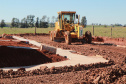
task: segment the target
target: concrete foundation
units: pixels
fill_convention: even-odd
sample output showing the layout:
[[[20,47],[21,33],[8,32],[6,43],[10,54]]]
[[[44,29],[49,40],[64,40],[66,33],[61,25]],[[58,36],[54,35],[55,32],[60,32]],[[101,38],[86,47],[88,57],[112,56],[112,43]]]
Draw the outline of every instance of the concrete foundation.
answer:
[[[71,53],[71,50],[64,50],[60,48],[57,48],[56,53],[56,54],[60,54],[59,55],[64,57],[65,55],[69,60],[59,62],[44,64],[37,65],[27,66],[13,67],[0,68],[6,70],[10,69],[17,70],[17,69],[23,67],[21,68],[26,68],[27,72],[29,70],[37,69],[40,69],[41,66],[46,66],[50,68],[53,66],[57,67],[66,66],[71,66],[69,65],[73,66],[77,64],[88,64],[102,62],[107,62],[109,61],[105,59],[101,56],[86,56],[77,54]],[[30,43],[37,46],[37,47],[41,47],[41,45],[42,44],[35,41],[26,39],[25,39],[21,37],[15,36],[12,37],[18,40],[25,41],[29,41],[29,43]],[[42,45],[45,45],[49,47],[49,45],[43,44]]]

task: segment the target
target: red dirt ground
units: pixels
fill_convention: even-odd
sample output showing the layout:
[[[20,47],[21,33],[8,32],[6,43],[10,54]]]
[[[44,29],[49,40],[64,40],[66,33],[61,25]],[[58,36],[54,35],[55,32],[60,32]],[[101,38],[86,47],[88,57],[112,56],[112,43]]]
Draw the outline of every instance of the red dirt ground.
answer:
[[[99,42],[110,43],[118,45],[125,45],[126,47],[126,39],[122,38],[115,38],[103,37],[93,37],[93,39],[91,40]]]
[[[12,39],[0,38],[0,45],[7,46],[15,46],[28,47],[35,47],[35,46],[31,44],[27,44],[19,41],[17,40]]]
[[[27,49],[16,47],[18,48],[10,47],[6,47],[9,46],[13,46],[28,47],[36,47],[30,44],[28,44],[21,42],[17,42],[13,41],[13,39],[10,40],[12,41],[0,41],[0,67],[5,67],[20,66],[24,66],[33,65],[46,63],[57,62],[66,60],[66,58],[60,56],[47,52],[34,49]],[[0,40],[9,40],[7,39],[6,39],[0,38]]]
[[[1,80],[0,78],[1,83],[34,83],[39,84],[37,83],[44,84],[114,84],[125,84],[126,80],[126,48],[117,47],[114,45],[110,45],[109,43],[105,45],[92,43],[93,44],[86,44],[86,43],[82,45],[80,42],[76,43],[72,43],[72,45],[66,45],[66,43],[62,42],[54,42],[50,41],[49,35],[43,34],[45,35],[34,35],[30,34],[24,35],[23,34],[20,36],[26,37],[24,38],[35,40],[39,42],[45,43],[53,46],[65,49],[68,49],[76,51],[80,54],[87,56],[97,55],[101,55],[102,56],[106,59],[111,60],[107,63],[101,63],[86,65],[79,65],[79,64],[75,66],[68,66],[57,68],[58,67],[47,68],[43,70],[39,69],[30,71],[18,72],[20,71],[13,72],[15,71],[7,72],[1,70]]]

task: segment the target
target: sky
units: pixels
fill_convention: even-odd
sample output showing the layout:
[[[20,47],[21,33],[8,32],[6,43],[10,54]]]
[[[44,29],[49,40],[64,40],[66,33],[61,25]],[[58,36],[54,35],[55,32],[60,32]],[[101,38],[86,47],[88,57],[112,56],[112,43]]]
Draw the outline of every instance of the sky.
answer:
[[[28,15],[35,15],[35,20],[37,17],[42,18],[43,15],[47,15],[46,16],[51,18],[53,16],[57,17],[57,12],[60,11],[76,11],[76,13],[82,17],[82,16],[86,16],[87,22],[87,24],[97,23],[100,24],[106,24],[108,25],[118,23],[123,25],[126,24],[126,0],[0,0],[0,22],[3,18],[5,21],[6,22],[11,22],[12,18],[18,18],[20,20],[27,16]]]

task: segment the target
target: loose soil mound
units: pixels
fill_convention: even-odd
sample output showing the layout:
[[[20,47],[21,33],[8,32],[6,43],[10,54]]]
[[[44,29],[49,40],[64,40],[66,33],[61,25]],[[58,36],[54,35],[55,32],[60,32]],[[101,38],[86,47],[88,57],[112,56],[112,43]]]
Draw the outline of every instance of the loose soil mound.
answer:
[[[100,63],[85,65],[78,65],[80,64],[73,66],[56,67],[49,68],[44,66],[41,70],[41,68],[39,69],[28,71],[15,71],[11,70],[7,71],[0,70],[1,74],[0,73],[3,83],[7,83],[7,80],[9,83],[9,81],[14,83],[15,82],[20,83],[24,83],[28,82],[31,83],[36,82],[40,83],[53,84],[58,84],[63,81],[64,81],[64,84],[78,84],[79,81],[84,83],[85,84],[103,84],[105,83],[106,84],[119,82],[117,83],[121,84],[119,83],[124,84],[125,80],[125,77],[126,71],[118,66],[119,65],[113,65],[113,61],[109,61],[108,63]],[[14,78],[16,79],[10,80],[12,79],[2,79],[4,78]],[[16,78],[18,77],[23,77],[24,81],[20,81],[23,79],[21,78]],[[42,75],[43,76],[38,76],[38,75]],[[49,75],[46,75],[47,74]],[[56,75],[53,75],[54,74]],[[25,76],[27,77],[24,77]],[[31,77],[28,77],[29,76]]]
[[[65,60],[65,58],[52,54],[46,53],[46,54],[39,51],[40,50],[31,49],[15,48],[4,46],[0,46],[0,67],[5,67],[20,66],[24,66],[33,65],[47,63],[61,61]]]

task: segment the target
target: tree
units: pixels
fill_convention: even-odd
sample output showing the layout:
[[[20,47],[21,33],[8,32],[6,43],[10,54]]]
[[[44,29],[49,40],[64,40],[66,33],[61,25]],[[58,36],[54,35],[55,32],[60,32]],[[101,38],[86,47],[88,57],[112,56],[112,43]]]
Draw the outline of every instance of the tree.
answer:
[[[48,16],[47,20],[48,24],[50,22],[50,18]]]
[[[116,26],[121,26],[123,25],[118,23],[116,24],[114,25]]]
[[[98,25],[101,26],[101,24]]]
[[[41,22],[41,26],[39,27],[44,28],[48,28],[48,22]]]
[[[48,22],[43,22],[41,19],[40,21],[40,28],[48,28]]]
[[[42,28],[42,21],[40,19],[40,28]]]
[[[54,27],[54,24],[55,16],[52,16],[51,28],[52,27]]]
[[[123,27],[126,27],[126,25],[125,23]]]
[[[36,24],[35,24],[38,29],[39,25],[39,18],[37,16],[36,20]]]
[[[24,17],[21,21],[21,28],[27,28],[28,26],[26,17],[25,19]]]
[[[107,26],[105,23],[104,27],[106,28]]]
[[[13,27],[19,27],[19,19],[15,18],[12,18],[11,25]]]
[[[28,27],[34,27],[34,17],[36,16],[32,15],[28,15],[27,17],[27,21]]]
[[[48,16],[47,20],[48,24],[48,28],[50,23],[50,18]]]
[[[41,20],[43,22],[45,22],[45,20],[47,17],[48,16],[44,15]]]
[[[1,28],[5,27],[6,24],[5,24],[4,20],[1,20]]]
[[[56,17],[55,20],[56,23],[58,21],[58,17]]]
[[[52,23],[54,23],[55,17],[56,16],[52,16]]]
[[[46,17],[48,16],[44,15],[40,21],[40,28],[48,28],[48,24],[49,18]],[[47,18],[47,22],[45,19]]]
[[[86,17],[84,15],[81,20],[81,26],[82,24],[85,28],[87,24],[87,22]]]
[[[13,18],[11,22],[11,27],[14,27],[15,25],[14,19],[16,18]]]

